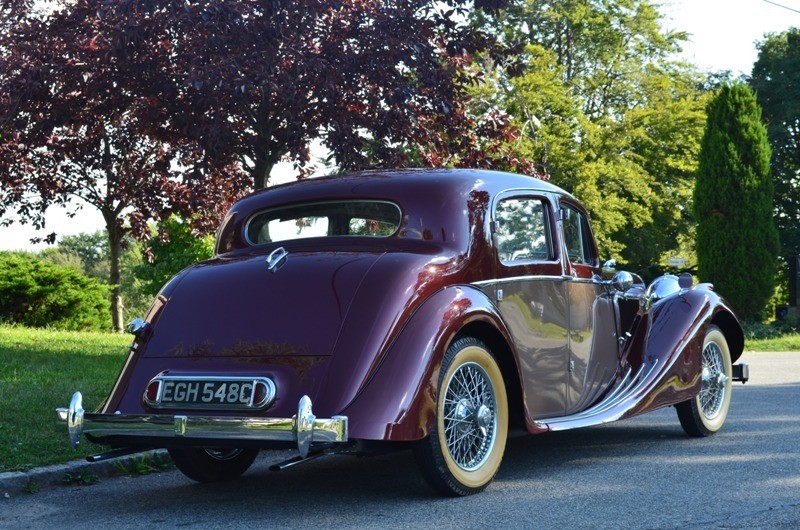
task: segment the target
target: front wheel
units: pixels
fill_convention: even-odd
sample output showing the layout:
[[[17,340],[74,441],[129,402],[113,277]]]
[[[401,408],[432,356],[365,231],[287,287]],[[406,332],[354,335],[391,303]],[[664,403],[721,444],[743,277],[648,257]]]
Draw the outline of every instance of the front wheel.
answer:
[[[702,385],[700,393],[693,399],[677,404],[676,408],[681,425],[688,435],[698,437],[708,436],[715,433],[721,429],[726,419],[730,404],[731,397],[732,367],[730,352],[726,339],[720,329],[715,326],[710,326],[704,340],[702,354]]]
[[[258,453],[257,449],[202,448],[180,448],[169,448],[168,451],[177,468],[190,479],[200,482],[213,482],[238,478],[251,466]]]
[[[417,443],[414,451],[423,476],[434,489],[443,494],[453,496],[470,495],[484,490],[493,479],[500,465],[505,449],[509,416],[506,390],[500,368],[486,346],[480,341],[471,337],[462,337],[451,344],[445,356],[440,373],[436,426],[428,437]]]

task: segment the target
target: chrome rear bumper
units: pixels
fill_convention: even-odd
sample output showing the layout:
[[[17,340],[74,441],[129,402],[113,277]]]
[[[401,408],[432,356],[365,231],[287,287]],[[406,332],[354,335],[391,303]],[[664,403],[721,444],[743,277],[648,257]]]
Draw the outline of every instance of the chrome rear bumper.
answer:
[[[348,419],[344,416],[334,416],[328,419],[316,418],[313,413],[310,397],[304,395],[299,402],[297,414],[291,418],[231,417],[215,416],[105,414],[84,413],[81,392],[75,392],[69,407],[56,409],[56,422],[58,426],[67,430],[73,447],[79,446],[81,433],[102,436],[123,436],[133,438],[157,438],[201,440],[206,439],[222,440],[273,441],[296,442],[301,456],[305,458],[308,454],[312,443],[335,443],[348,441]]]

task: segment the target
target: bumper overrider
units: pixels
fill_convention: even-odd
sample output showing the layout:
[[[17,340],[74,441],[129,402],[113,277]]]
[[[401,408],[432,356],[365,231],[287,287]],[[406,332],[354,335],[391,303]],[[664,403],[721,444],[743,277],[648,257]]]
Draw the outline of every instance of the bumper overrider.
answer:
[[[331,418],[318,418],[313,414],[311,399],[305,395],[299,401],[297,414],[291,418],[238,417],[170,415],[145,415],[86,413],[82,407],[82,396],[80,392],[74,392],[69,408],[56,408],[56,424],[68,432],[73,447],[79,446],[81,433],[99,436],[120,436],[130,438],[133,443],[137,438],[146,439],[154,438],[196,440],[200,446],[203,440],[291,442],[296,442],[301,457],[307,457],[313,443],[342,443],[348,441],[348,417],[335,415]]]

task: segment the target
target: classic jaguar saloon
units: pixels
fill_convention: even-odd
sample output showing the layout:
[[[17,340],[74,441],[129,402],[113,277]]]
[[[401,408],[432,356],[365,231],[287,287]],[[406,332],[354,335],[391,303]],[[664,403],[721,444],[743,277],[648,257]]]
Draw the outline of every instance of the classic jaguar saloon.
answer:
[[[162,289],[145,318],[130,323],[134,338],[127,360],[108,398],[95,413],[84,413],[81,395],[76,392],[68,409],[58,409],[57,417],[76,446],[82,436],[112,449],[94,459],[164,446],[182,472],[198,482],[231,479],[245,472],[261,449],[296,447],[298,456],[272,467],[279,469],[330,453],[360,454],[403,445],[413,449],[425,479],[443,495],[466,495],[484,490],[499,470],[509,429],[535,434],[600,424],[675,405],[681,426],[693,437],[718,432],[728,415],[732,380],[747,381],[747,365],[733,365],[743,351],[743,332],[733,312],[708,284],[693,285],[692,277],[664,275],[647,287],[635,274],[615,271],[613,262],[601,265],[586,212],[573,196],[541,180],[513,174],[473,170],[404,170],[368,172],[297,182],[254,193],[235,204],[218,231],[214,258],[183,270]]]

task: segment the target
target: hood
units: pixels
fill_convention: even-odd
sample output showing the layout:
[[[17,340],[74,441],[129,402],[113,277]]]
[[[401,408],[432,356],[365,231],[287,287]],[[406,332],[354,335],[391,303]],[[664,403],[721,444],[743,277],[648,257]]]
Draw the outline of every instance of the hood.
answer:
[[[347,312],[362,280],[381,253],[319,251],[289,252],[287,259],[271,270],[267,262],[268,252],[220,258],[193,266],[171,287],[168,299],[154,323],[153,332],[146,346],[144,357],[228,357],[325,356],[331,354]]]

